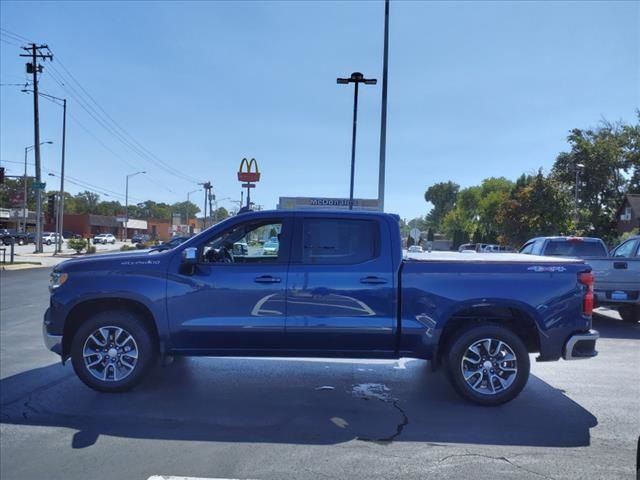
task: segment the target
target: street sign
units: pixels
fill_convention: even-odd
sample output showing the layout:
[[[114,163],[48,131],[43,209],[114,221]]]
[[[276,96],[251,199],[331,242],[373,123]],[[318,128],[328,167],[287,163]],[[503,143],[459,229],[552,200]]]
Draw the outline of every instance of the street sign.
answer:
[[[255,188],[256,186],[255,184],[249,183],[243,183],[242,186],[244,188]]]
[[[416,228],[412,228],[410,232],[410,236],[416,241],[414,242],[419,242],[421,234],[420,230]]]
[[[34,190],[44,190],[46,187],[46,183],[44,182],[33,182],[31,188]]]

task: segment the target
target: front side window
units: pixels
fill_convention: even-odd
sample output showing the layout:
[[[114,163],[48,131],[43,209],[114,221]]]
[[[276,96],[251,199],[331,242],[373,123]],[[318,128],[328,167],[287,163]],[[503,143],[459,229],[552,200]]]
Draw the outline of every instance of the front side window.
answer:
[[[635,244],[635,240],[629,240],[618,247],[615,251],[613,257],[623,257],[627,258],[632,256],[633,254]]]
[[[520,250],[520,252],[518,253],[525,254],[532,254],[533,246],[534,246],[534,242],[532,242],[527,244]]]
[[[377,223],[369,220],[333,219],[307,219],[303,220],[302,263],[307,264],[343,265],[363,263],[378,256],[378,244],[379,236]]]
[[[203,246],[201,253],[201,263],[279,263],[285,260],[281,256],[280,242],[282,229],[282,221],[267,220],[236,225],[211,239]]]

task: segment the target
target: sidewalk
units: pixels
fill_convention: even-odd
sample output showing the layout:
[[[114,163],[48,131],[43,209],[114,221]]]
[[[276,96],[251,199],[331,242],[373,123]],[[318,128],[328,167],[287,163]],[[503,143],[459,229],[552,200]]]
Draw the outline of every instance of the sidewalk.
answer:
[[[52,251],[46,251],[43,253],[33,253],[33,245],[20,246],[20,250],[16,249],[17,250],[14,257],[14,264],[8,263],[5,265],[0,264],[0,268],[4,270],[19,270],[33,268],[38,268],[53,267],[66,260],[72,258],[81,258],[88,254],[83,254],[77,255],[75,250],[63,248],[61,254],[55,256]],[[119,251],[119,245],[113,246],[108,246],[98,245],[96,254],[106,253]]]

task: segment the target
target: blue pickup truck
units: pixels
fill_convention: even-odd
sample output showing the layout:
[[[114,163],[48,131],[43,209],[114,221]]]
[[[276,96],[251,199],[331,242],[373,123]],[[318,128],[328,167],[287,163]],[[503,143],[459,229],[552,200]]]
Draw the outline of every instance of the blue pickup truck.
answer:
[[[497,405],[515,398],[527,382],[530,368],[529,353],[538,353],[537,361],[595,357],[598,333],[590,329],[593,303],[593,278],[590,267],[581,260],[502,254],[423,253],[403,258],[398,216],[380,213],[332,211],[264,211],[247,213],[227,219],[170,250],[118,253],[67,260],[52,271],[50,305],[44,317],[43,333],[46,346],[66,360],[70,358],[76,373],[87,386],[103,392],[126,391],[138,383],[161,356],[270,356],[372,358],[411,357],[430,360],[434,368],[443,367],[455,389],[467,399],[482,405]],[[239,255],[233,246],[239,242],[248,245]],[[264,243],[277,244],[276,252],[264,248]]]

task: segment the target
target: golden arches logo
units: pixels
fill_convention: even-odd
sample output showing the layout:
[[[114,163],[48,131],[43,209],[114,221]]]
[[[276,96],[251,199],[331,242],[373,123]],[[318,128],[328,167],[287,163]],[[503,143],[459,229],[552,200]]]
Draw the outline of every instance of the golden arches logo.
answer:
[[[254,157],[249,160],[247,158],[243,158],[240,164],[238,175],[238,180],[242,182],[256,182],[260,180],[260,174],[257,162]]]

